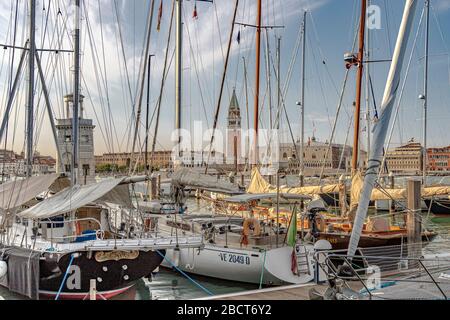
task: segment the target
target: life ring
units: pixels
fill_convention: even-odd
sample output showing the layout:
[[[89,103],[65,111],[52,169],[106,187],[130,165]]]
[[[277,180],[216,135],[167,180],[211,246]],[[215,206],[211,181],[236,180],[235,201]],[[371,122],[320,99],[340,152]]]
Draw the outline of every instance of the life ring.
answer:
[[[254,218],[248,218],[250,219],[245,219],[243,225],[243,235],[248,236],[250,236],[251,231],[253,231],[252,234],[252,236],[256,236],[256,237],[261,235],[261,226],[259,220],[258,220]]]

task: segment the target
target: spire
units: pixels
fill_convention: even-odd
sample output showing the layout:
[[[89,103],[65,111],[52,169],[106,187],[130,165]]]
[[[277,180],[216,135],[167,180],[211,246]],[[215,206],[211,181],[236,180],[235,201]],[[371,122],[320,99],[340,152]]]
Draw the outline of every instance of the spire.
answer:
[[[234,87],[232,97],[230,103],[229,110],[240,110],[240,109],[238,101],[236,94],[236,90]]]
[[[236,127],[240,128],[241,124],[241,116],[240,109],[237,97],[235,87],[233,90],[232,96],[229,107],[228,114],[228,126],[231,127],[236,128]]]

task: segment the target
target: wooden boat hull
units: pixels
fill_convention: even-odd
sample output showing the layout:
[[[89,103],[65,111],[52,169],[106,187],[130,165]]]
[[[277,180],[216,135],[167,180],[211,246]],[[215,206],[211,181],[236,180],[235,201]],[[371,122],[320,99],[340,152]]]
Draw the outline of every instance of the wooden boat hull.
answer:
[[[403,244],[407,243],[407,234],[400,232],[399,233],[387,234],[375,234],[371,235],[363,234],[360,239],[359,246],[361,248],[367,248],[389,246],[399,246]],[[351,234],[339,233],[320,233],[319,240],[326,240],[331,243],[333,250],[340,250],[347,249],[348,247],[351,236]],[[424,232],[422,235],[422,241],[425,243],[432,241],[437,235],[437,233],[431,232]]]
[[[125,292],[129,289],[134,286],[136,282],[142,278],[150,275],[162,262],[166,251],[160,251],[161,255],[154,251],[121,252],[117,251],[110,251],[103,254],[99,252],[95,253],[84,251],[80,251],[61,255],[57,253],[45,253],[40,262],[40,274],[39,289],[40,297],[45,298],[55,298],[61,290],[59,299],[73,299],[82,300],[88,297],[90,289],[90,283],[91,279],[96,279],[97,299],[108,299]],[[77,258],[74,258],[72,265],[69,267],[72,254],[76,254]],[[68,275],[63,284],[65,274],[68,269]]]

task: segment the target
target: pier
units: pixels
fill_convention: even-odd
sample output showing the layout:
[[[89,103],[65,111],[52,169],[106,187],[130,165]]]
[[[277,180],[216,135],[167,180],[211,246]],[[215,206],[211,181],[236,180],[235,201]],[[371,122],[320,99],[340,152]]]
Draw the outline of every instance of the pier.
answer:
[[[310,292],[314,290],[322,294],[327,290],[328,286],[326,283],[321,284],[309,283],[310,284],[295,285],[261,289],[232,294],[228,294],[209,297],[195,300],[223,300],[227,301],[242,300],[282,300],[310,300]],[[355,283],[349,286],[356,291],[359,291],[363,286],[359,283]]]

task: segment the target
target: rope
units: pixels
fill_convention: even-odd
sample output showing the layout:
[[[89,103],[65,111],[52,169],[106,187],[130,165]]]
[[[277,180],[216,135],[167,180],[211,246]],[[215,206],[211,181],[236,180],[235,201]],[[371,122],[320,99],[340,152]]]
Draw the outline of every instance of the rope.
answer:
[[[261,270],[261,276],[259,285],[259,289],[262,289],[264,274],[264,269],[266,261],[267,250],[264,250],[264,257],[263,264]]]
[[[70,267],[72,266],[73,261],[76,255],[72,254],[70,261],[63,279],[62,281],[56,297],[55,300],[55,301],[60,299],[59,298],[64,286],[64,284],[66,281],[69,274]]]
[[[158,250],[156,252],[167,262],[176,270],[181,274],[206,293],[211,296],[215,295],[214,294],[206,288],[197,282],[187,274],[180,269],[176,266],[164,255]]]

